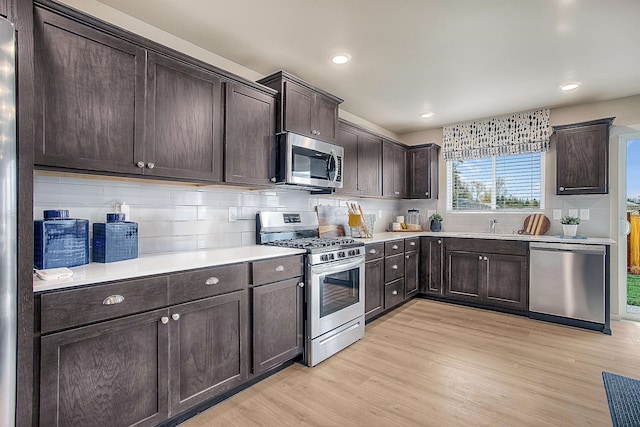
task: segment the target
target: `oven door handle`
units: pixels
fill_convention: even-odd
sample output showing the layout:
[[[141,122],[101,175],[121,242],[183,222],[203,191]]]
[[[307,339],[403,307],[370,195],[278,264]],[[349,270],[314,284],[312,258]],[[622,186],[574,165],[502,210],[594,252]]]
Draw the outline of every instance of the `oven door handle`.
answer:
[[[335,272],[345,270],[349,270],[353,268],[360,267],[364,267],[364,257],[356,257],[358,258],[342,261],[332,262],[311,267],[311,274],[321,274],[329,272]]]

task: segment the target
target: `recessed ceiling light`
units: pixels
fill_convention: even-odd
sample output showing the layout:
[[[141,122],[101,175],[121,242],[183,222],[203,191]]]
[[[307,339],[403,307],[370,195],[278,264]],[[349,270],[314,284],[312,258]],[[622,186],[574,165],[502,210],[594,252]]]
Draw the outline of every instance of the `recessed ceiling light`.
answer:
[[[420,116],[421,117],[425,119],[431,118],[434,114],[433,112],[423,112],[425,113],[421,113]]]
[[[350,61],[352,58],[350,54],[345,52],[339,52],[341,53],[336,53],[331,55],[330,58],[333,63],[338,64],[344,64]]]
[[[570,91],[575,89],[579,87],[582,83],[580,82],[569,82],[562,84],[560,87],[561,90],[566,91]]]

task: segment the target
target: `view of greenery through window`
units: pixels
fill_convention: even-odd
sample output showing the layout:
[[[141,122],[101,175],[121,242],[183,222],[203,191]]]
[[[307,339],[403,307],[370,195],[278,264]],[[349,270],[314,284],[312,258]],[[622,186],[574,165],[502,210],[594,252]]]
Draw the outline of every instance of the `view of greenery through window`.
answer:
[[[640,140],[632,140],[627,142],[627,217],[630,223],[631,227],[629,238],[629,243],[627,248],[628,254],[627,258],[628,262],[627,269],[628,273],[627,278],[627,304],[634,307],[627,310],[640,315],[638,308],[640,303],[640,230],[638,230],[640,223],[640,167]]]
[[[507,210],[537,210],[543,207],[543,196],[542,192],[544,171],[543,164],[543,156],[539,153],[476,159],[460,161],[452,161],[447,163],[448,180],[448,209],[456,211]]]

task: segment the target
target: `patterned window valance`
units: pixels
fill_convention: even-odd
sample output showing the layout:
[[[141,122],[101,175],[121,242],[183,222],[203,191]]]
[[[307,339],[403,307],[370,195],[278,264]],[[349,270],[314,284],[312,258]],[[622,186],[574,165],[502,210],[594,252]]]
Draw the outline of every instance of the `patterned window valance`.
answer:
[[[551,132],[549,122],[550,109],[518,113],[506,116],[457,124],[443,128],[443,153],[445,161],[459,160],[540,152],[549,151],[549,141]]]

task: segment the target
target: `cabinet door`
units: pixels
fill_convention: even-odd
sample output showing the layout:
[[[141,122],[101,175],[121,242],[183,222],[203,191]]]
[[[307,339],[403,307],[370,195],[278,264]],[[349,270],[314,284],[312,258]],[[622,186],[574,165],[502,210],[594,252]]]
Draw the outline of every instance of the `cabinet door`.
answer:
[[[330,143],[334,143],[337,141],[338,119],[338,104],[329,98],[317,93],[314,96],[314,112],[312,126],[312,133],[316,138]]]
[[[374,317],[383,311],[384,307],[384,258],[379,258],[365,263],[365,320],[368,320]]]
[[[165,309],[82,327],[41,337],[40,426],[148,426],[157,425],[167,418],[167,389],[168,357],[167,326],[159,321],[168,315]]]
[[[251,88],[235,83],[226,83],[225,123],[225,181],[230,183],[267,185],[271,184],[271,178],[275,176],[275,97]]]
[[[169,379],[170,401],[170,417],[231,389],[243,383],[248,377],[248,291],[244,290],[176,306],[170,308],[169,335],[170,353],[169,357],[171,369]]]
[[[479,300],[481,295],[480,291],[482,272],[482,256],[476,253],[452,251],[446,251],[446,284],[445,295],[454,298],[464,300]]]
[[[442,296],[443,292],[442,281],[443,283],[443,246],[441,238],[437,238],[421,237],[420,242],[420,275],[419,292],[437,296]]]
[[[399,198],[406,197],[406,149],[394,143],[387,141],[383,143],[383,160],[382,164],[383,170],[383,196]]]
[[[358,165],[357,169],[358,179],[358,190],[362,195],[371,196],[380,196],[382,193],[382,177],[381,173],[382,167],[382,140],[374,136],[362,133],[358,141]]]
[[[408,174],[409,178],[408,189],[408,197],[414,199],[438,199],[438,145],[432,145],[427,147],[422,147],[408,150]]]
[[[345,194],[359,194],[359,178],[360,174],[359,155],[359,131],[347,125],[341,124],[338,133],[338,139],[337,144],[344,148],[343,167],[343,176],[342,174],[343,186],[341,189],[336,189],[336,193]]]
[[[519,310],[528,310],[527,258],[522,256],[505,255],[487,254],[483,260],[485,267],[483,293],[482,299],[487,303],[494,306],[506,307]]]
[[[259,374],[302,353],[303,349],[303,319],[304,289],[300,284],[304,285],[302,277],[266,285],[254,287],[252,291],[253,353],[253,374]]]
[[[395,280],[404,277],[404,253],[392,256],[385,257],[385,283],[387,283]]]
[[[385,291],[384,304],[385,310],[392,308],[400,304],[404,301],[404,281],[402,278],[386,284],[384,285]]]
[[[312,132],[313,124],[314,92],[309,89],[291,82],[287,81],[284,84],[283,110],[284,114],[283,126],[285,130],[311,137],[316,137]]]
[[[221,181],[222,150],[221,113],[221,81],[219,76],[211,72],[153,53],[149,53],[147,72],[147,102],[145,156],[145,174],[167,177],[213,181]]]
[[[405,253],[405,273],[404,280],[405,284],[404,295],[406,299],[410,298],[417,294],[418,290],[418,259],[419,251],[413,251]]]
[[[608,194],[608,124],[600,124],[598,125],[579,127],[557,131],[557,195],[585,194]]]
[[[76,169],[138,174],[143,172],[135,164],[143,158],[145,71],[145,50],[135,45],[92,28],[36,7],[34,11],[36,92],[38,98],[35,102],[35,164],[40,165]]]

